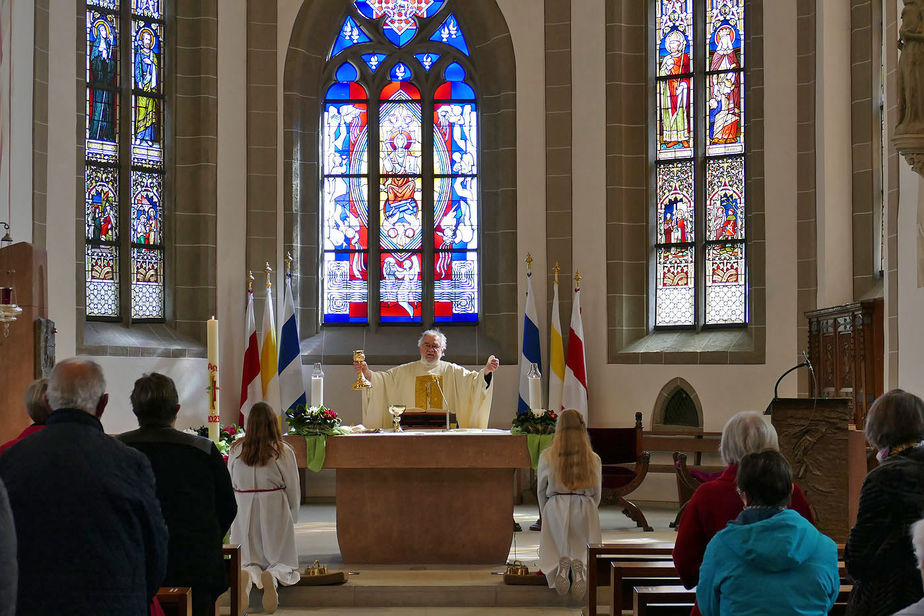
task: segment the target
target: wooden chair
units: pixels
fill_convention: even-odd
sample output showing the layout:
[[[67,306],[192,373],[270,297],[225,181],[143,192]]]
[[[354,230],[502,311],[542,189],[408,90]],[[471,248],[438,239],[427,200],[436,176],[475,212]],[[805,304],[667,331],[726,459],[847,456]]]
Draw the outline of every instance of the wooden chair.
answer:
[[[682,586],[673,585],[669,586],[636,586],[633,591],[633,615],[638,616],[688,616],[695,602],[695,589],[686,589]]]
[[[623,506],[623,513],[646,531],[653,531],[641,510],[633,503],[625,498],[641,484],[647,474],[650,457],[649,453],[642,450],[642,413],[637,411],[635,428],[587,428],[593,450],[601,457],[602,471],[603,504],[613,503]],[[622,464],[635,463],[634,469],[627,468]]]
[[[161,587],[156,594],[157,599],[165,616],[192,616],[191,588],[187,587]]]
[[[239,544],[223,544],[223,553],[228,571],[230,608],[230,616],[245,616],[248,605],[241,605],[240,597],[243,583],[241,565],[242,558],[241,553],[241,548]],[[218,614],[216,605],[214,614]]]
[[[678,495],[680,502],[680,508],[674,520],[670,525],[671,528],[677,529],[684,510],[696,489],[706,481],[714,479],[717,474],[693,473],[687,464],[687,454],[682,452],[674,451],[673,456],[675,467],[678,490]]]
[[[671,559],[674,542],[658,542],[636,543],[614,542],[612,543],[588,544],[587,575],[588,616],[597,616],[597,588],[609,585],[611,581],[611,577],[609,567],[612,562],[629,560],[636,561],[645,559],[660,560]]]

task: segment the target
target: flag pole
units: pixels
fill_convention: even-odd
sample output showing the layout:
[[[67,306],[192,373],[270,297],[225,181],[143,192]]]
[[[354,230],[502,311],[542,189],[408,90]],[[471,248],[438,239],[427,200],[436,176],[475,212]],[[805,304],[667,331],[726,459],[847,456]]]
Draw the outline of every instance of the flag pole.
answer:
[[[271,279],[271,275],[273,271],[268,261],[265,262],[265,267],[264,271],[266,275],[266,288],[271,290],[272,284]]]
[[[285,259],[285,274],[287,277],[291,276],[291,266],[292,260],[291,252],[287,251]]]
[[[255,278],[252,271],[248,271],[247,282],[247,287],[248,293],[252,293],[253,291],[253,283],[255,279]]]
[[[558,284],[559,282],[559,278],[560,266],[558,261],[556,261],[554,267],[553,266],[554,278],[554,283]]]

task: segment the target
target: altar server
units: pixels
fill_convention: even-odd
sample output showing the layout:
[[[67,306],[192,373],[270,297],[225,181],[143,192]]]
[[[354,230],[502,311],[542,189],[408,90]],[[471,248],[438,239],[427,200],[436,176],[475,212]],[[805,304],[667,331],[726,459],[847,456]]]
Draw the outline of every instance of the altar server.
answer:
[[[500,362],[492,355],[480,371],[472,371],[452,363],[441,361],[447,346],[446,336],[438,330],[432,329],[424,332],[418,341],[420,360],[398,366],[383,372],[372,372],[365,362],[354,362],[354,369],[365,376],[371,383],[371,388],[363,390],[363,425],[376,428],[391,425],[387,409],[389,405],[402,404],[408,408],[437,409],[448,409],[455,413],[460,428],[487,428],[493,393],[493,374]],[[438,387],[433,381],[438,378]]]
[[[586,544],[602,542],[598,509],[602,492],[601,459],[592,451],[583,416],[577,411],[570,409],[562,412],[557,421],[556,432],[551,446],[542,452],[537,469],[538,495],[542,521],[539,550],[539,567],[545,573],[550,588],[555,588],[560,595],[569,591],[579,599],[586,591]]]
[[[273,613],[278,606],[277,584],[292,585],[300,580],[294,530],[300,503],[299,479],[295,453],[282,439],[277,414],[268,404],[261,402],[254,405],[248,415],[245,436],[233,445],[229,456],[228,465],[238,505],[238,514],[231,528],[230,541],[242,545],[242,567],[247,577],[245,581],[248,595],[252,583],[263,590],[263,607],[265,612]]]

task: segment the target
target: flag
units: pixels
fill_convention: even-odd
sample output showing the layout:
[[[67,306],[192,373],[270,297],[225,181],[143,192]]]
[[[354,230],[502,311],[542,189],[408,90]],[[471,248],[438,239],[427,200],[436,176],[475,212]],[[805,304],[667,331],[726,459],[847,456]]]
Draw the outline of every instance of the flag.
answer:
[[[267,292],[263,316],[263,338],[260,350],[260,369],[263,401],[270,405],[276,412],[281,414],[278,372],[278,360],[274,313],[274,305],[271,287],[267,286]]]
[[[279,344],[278,370],[281,404],[279,411],[283,412],[301,405],[306,405],[306,390],[303,378],[299,336],[291,284],[291,274],[287,273],[284,294],[284,319],[281,329]]]
[[[248,290],[248,301],[245,315],[244,349],[239,417],[237,422],[244,427],[246,421],[246,417],[254,403],[262,400],[262,389],[260,379],[260,360],[255,323],[252,290]]]
[[[550,328],[549,366],[549,397],[548,408],[556,412],[562,410],[562,393],[565,370],[565,360],[563,348],[563,340],[560,322],[559,295],[559,285],[556,272],[556,278],[553,283],[553,301]]]
[[[527,272],[527,292],[523,331],[522,350],[520,362],[519,397],[518,406],[518,412],[529,408],[528,380],[527,376],[533,363],[540,365],[541,360],[540,345],[540,339],[538,327],[538,321],[534,297],[531,284],[531,272]]]
[[[564,379],[562,397],[562,405],[564,409],[577,409],[587,421],[588,402],[588,395],[585,364],[584,337],[580,304],[580,288],[576,287],[574,294]]]

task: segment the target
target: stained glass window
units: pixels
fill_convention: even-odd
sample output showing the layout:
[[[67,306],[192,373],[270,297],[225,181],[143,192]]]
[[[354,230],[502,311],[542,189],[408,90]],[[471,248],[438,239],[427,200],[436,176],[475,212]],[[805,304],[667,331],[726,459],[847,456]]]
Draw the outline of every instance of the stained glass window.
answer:
[[[324,323],[370,323],[477,322],[479,309],[478,109],[467,45],[459,22],[449,10],[450,0],[411,0],[397,3],[389,0],[355,0],[342,22],[352,38],[346,41],[342,25],[331,47],[329,73],[332,77],[325,92],[322,144],[322,311]]]
[[[656,168],[656,225],[654,257],[655,276],[654,322],[657,327],[695,327],[703,325],[739,325],[747,323],[745,162],[744,69],[744,0],[655,0],[654,56],[657,62],[655,91],[657,126],[654,153]]]
[[[87,0],[85,173],[86,313],[88,318],[114,320],[162,320],[165,314],[164,268],[164,181],[165,175],[163,130],[165,109],[163,0]],[[130,309],[126,316],[122,300],[130,297]],[[128,58],[127,74],[123,69],[120,58]]]

